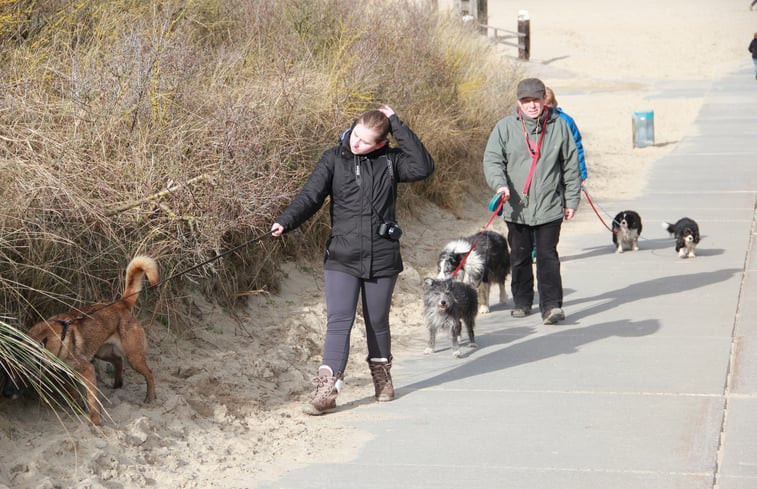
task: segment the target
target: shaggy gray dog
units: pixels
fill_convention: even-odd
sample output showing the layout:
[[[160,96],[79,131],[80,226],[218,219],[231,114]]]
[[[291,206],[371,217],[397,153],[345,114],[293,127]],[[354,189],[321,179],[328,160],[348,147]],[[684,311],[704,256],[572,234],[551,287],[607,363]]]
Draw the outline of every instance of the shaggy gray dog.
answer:
[[[438,280],[427,277],[424,281],[424,303],[425,319],[429,334],[428,345],[424,353],[429,354],[435,351],[436,336],[437,330],[446,330],[449,335],[453,355],[460,358],[462,354],[460,348],[460,337],[462,329],[462,322],[465,323],[468,334],[470,348],[476,348],[474,332],[475,320],[478,310],[478,295],[475,289],[468,284],[451,279]]]

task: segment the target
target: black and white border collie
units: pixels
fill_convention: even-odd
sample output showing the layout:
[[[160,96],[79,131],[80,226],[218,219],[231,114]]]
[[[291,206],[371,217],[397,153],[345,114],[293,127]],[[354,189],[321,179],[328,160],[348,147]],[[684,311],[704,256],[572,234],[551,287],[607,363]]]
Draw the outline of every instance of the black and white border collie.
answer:
[[[616,248],[616,253],[623,253],[626,249],[635,251],[639,251],[638,241],[642,231],[642,221],[640,215],[636,212],[632,210],[627,210],[618,213],[613,220],[612,225],[612,240]]]
[[[505,284],[505,280],[510,270],[510,258],[509,249],[505,237],[495,231],[485,231],[481,236],[476,246],[470,254],[455,279],[470,285],[478,290],[478,307],[479,313],[489,313],[489,292],[491,284],[499,284],[499,303],[506,303],[508,299]],[[438,263],[438,279],[442,280],[450,278],[477,238],[479,233],[466,237],[451,241],[445,245],[439,256]]]
[[[672,224],[665,222],[662,223],[663,228],[667,230],[675,239],[675,249],[679,257],[684,258],[691,257],[695,257],[695,249],[700,240],[699,228],[697,222],[685,216]]]

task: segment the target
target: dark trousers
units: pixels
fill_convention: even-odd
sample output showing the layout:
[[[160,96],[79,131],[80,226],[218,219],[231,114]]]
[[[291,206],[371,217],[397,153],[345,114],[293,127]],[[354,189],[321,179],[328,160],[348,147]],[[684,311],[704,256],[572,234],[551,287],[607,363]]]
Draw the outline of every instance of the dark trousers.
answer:
[[[368,279],[361,279],[342,272],[326,270],[324,274],[327,311],[327,327],[322,364],[330,367],[335,374],[344,372],[348,361],[350,346],[350,335],[355,318],[358,296],[362,296],[362,302],[369,358],[391,358],[391,338],[389,324],[389,315],[393,291],[397,280],[397,275]]]
[[[534,298],[534,283],[533,266],[531,253],[535,245],[536,253],[536,274],[539,296],[539,308],[542,314],[555,307],[562,307],[563,299],[563,292],[559,257],[557,251],[562,219],[536,226],[507,222],[508,230],[508,242],[510,247],[511,269],[511,288],[515,307],[531,308]]]

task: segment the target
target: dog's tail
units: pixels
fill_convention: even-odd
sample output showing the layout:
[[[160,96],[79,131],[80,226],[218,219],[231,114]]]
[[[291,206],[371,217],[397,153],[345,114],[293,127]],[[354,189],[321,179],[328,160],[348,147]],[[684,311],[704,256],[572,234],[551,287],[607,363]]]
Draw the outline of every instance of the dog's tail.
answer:
[[[146,275],[148,280],[151,285],[155,285],[158,281],[158,269],[155,260],[145,255],[138,255],[131,260],[126,270],[126,286],[122,296],[122,300],[128,309],[132,309],[136,303],[139,293],[142,289],[142,278]]]
[[[672,235],[676,234],[675,233],[675,230],[673,224],[664,221],[660,224],[662,224],[662,228]]]

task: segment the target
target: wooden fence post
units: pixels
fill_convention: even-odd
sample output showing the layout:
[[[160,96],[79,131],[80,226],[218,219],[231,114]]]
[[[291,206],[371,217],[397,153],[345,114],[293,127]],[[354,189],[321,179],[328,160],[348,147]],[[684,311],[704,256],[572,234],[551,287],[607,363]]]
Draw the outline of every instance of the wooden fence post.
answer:
[[[476,19],[479,25],[488,25],[488,0],[477,0]],[[486,32],[486,28],[484,28],[484,35]]]
[[[530,57],[530,19],[526,10],[520,10],[518,13],[518,30],[517,28],[518,36],[518,59],[529,61]]]

